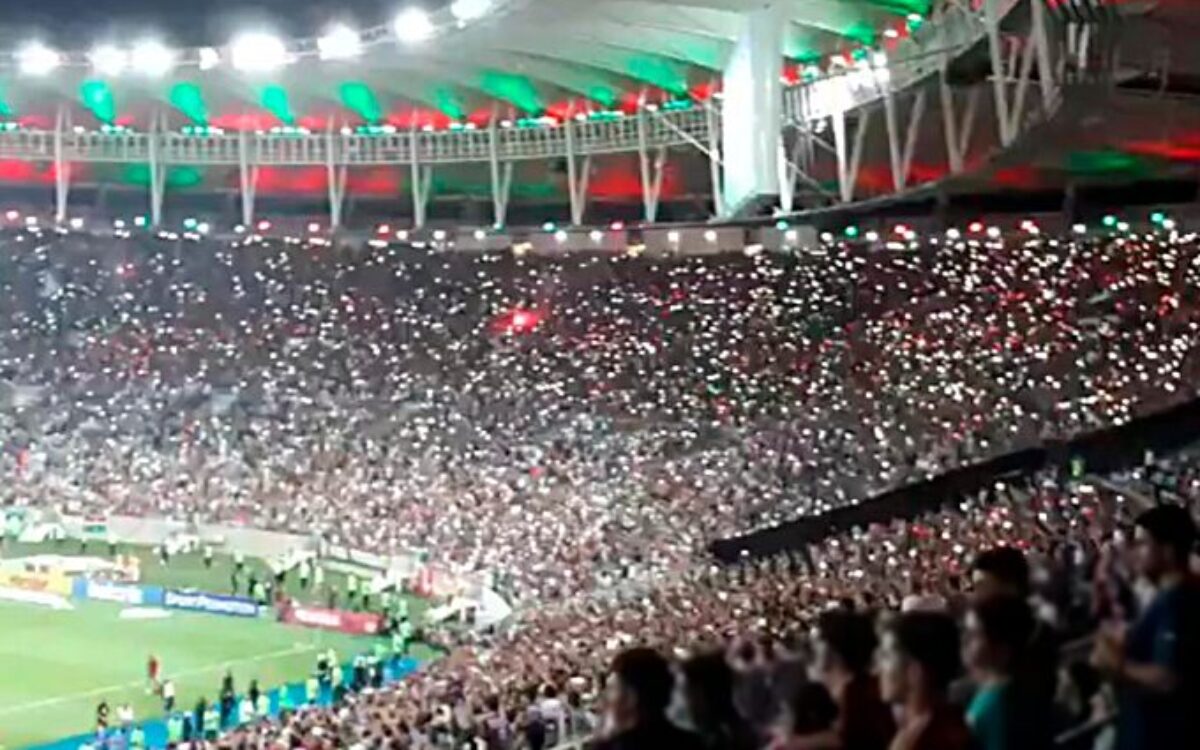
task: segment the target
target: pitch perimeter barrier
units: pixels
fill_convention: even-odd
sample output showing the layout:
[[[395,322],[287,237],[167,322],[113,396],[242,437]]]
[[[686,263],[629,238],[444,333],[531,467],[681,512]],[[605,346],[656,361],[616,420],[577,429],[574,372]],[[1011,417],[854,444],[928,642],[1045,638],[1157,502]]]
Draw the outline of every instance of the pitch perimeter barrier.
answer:
[[[89,600],[110,602],[134,606],[149,606],[160,607],[164,605],[165,591],[161,586],[147,586],[94,580],[78,576],[74,581],[72,595],[76,600]]]
[[[73,590],[73,581],[72,577],[58,571],[42,572],[14,571],[0,571],[0,587],[32,592],[53,594],[65,597],[70,596]]]
[[[1016,451],[887,492],[854,506],[840,508],[820,516],[801,519],[752,533],[713,542],[709,549],[721,562],[732,563],[742,559],[769,556],[788,551],[803,551],[807,545],[822,541],[830,535],[897,519],[911,519],[994,485],[997,481],[1028,476],[1046,467],[1063,467],[1073,460],[1081,458],[1087,471],[1103,473],[1124,469],[1143,462],[1144,451],[1169,452],[1200,439],[1200,398],[1176,407],[1136,419],[1125,425],[1089,433],[1069,441],[1047,441],[1039,446]]]
[[[355,612],[301,605],[289,600],[281,609],[279,619],[286,624],[294,624],[306,627],[328,630],[354,635],[377,635],[383,630],[383,618],[379,614]]]
[[[260,613],[260,604],[247,598],[216,594],[168,589],[164,592],[163,605],[171,609],[241,617],[257,617]]]

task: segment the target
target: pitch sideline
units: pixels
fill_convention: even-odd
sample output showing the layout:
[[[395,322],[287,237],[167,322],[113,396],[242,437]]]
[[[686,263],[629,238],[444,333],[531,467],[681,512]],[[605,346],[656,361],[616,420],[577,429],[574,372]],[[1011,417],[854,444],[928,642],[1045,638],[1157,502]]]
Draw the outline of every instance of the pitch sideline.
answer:
[[[45,699],[25,703],[0,709],[0,717],[25,711],[36,710],[64,703],[100,696],[112,691],[134,688],[146,685],[146,680],[138,680]],[[173,678],[186,678],[239,665],[271,660],[289,655],[317,651],[317,647],[312,644],[295,644],[291,647],[240,659],[232,660],[184,671],[170,677]]]

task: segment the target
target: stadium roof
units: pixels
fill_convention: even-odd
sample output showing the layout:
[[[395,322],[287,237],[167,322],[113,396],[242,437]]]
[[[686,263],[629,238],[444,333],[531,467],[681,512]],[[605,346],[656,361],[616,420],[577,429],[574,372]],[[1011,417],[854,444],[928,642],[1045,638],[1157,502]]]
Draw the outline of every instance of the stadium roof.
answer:
[[[49,32],[21,30],[20,40],[0,48],[0,114],[18,119],[46,108],[47,101],[74,101],[101,121],[145,127],[158,101],[185,123],[262,127],[343,121],[410,126],[425,118],[456,120],[488,117],[497,105],[509,116],[561,115],[571,107],[618,108],[642,96],[668,98],[707,96],[729,58],[745,11],[755,8],[756,0],[457,0],[427,12],[429,29],[414,29],[412,20],[374,19],[375,25],[341,27],[357,53],[322,61],[321,38],[331,27],[318,20],[305,36],[282,37],[289,64],[251,73],[235,68],[229,39],[211,39],[190,47],[171,45],[177,31],[115,35],[101,29],[94,39],[61,43]],[[788,61],[809,62],[902,35],[928,12],[929,0],[786,0],[788,24],[781,72]],[[161,39],[171,57],[162,76],[139,74],[127,57],[141,39]],[[61,56],[51,75],[21,75],[23,47],[36,39]],[[97,70],[92,46],[113,43],[127,61],[120,75]],[[292,18],[274,25],[267,21],[248,28],[264,32],[298,26]],[[261,38],[254,54],[264,55]],[[46,0],[52,4],[76,0]]]

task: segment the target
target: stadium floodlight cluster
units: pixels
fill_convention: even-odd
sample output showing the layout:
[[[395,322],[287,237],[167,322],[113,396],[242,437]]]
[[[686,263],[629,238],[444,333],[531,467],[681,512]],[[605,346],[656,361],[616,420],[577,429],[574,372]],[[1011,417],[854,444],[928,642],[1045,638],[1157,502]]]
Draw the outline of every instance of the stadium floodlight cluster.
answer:
[[[393,41],[406,46],[419,45],[440,34],[479,20],[509,0],[454,0],[449,6],[431,12],[416,6],[407,7],[399,11],[390,24],[376,26],[360,31],[340,22],[330,27],[320,37],[286,40],[266,31],[252,30],[235,35],[226,46],[174,49],[153,38],[142,39],[125,48],[105,41],[88,52],[60,51],[39,40],[34,40],[7,54],[0,52],[0,68],[15,68],[22,76],[43,77],[62,67],[87,67],[99,76],[111,78],[126,75],[161,77],[177,68],[197,68],[205,72],[226,63],[239,72],[252,74],[273,72],[291,63],[306,59],[325,61],[351,60],[359,56],[368,48]]]

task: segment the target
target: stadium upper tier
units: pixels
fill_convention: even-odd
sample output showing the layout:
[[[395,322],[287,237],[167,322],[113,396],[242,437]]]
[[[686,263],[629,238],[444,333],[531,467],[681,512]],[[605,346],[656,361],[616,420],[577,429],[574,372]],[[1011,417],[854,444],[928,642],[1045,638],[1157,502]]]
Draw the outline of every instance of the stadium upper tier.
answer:
[[[570,204],[570,223],[582,224],[588,198],[603,182],[591,157],[625,154],[638,161],[623,165],[651,223],[660,201],[674,193],[707,202],[720,218],[851,202],[974,175],[1012,187],[988,170],[1029,142],[1040,143],[1067,103],[1077,104],[1063,118],[1079,121],[1104,81],[1164,92],[1178,60],[1164,60],[1144,27],[1164,26],[1159,3],[1113,5],[1097,0],[1065,6],[1040,0],[988,0],[931,6],[924,0],[826,0],[760,5],[743,0],[625,1],[458,0],[434,11],[402,10],[392,22],[360,30],[339,24],[310,37],[286,39],[257,30],[235,35],[224,46],[176,48],[136,35],[118,46],[101,39],[93,49],[62,50],[35,36],[0,51],[0,159],[52,163],[59,219],[65,218],[70,185],[104,180],[75,165],[133,165],[151,189],[151,213],[158,221],[165,189],[200,184],[168,174],[176,166],[236,168],[244,220],[250,219],[262,168],[316,168],[324,177],[301,181],[327,191],[334,226],[338,225],[350,167],[403,167],[404,188],[389,178],[386,190],[411,194],[415,224],[423,226],[429,195],[450,193],[431,176],[432,168],[476,163],[491,172],[475,179],[493,201],[494,224],[504,224],[515,164],[541,161],[563,177],[550,191]],[[1176,108],[1177,119],[1139,152],[1175,162],[1175,147],[1187,147],[1187,109]],[[1115,127],[1089,129],[1090,150],[1129,150]],[[1095,153],[1084,157],[1068,161],[1069,172],[1089,171]],[[1113,23],[1116,18],[1152,18],[1148,24]]]

